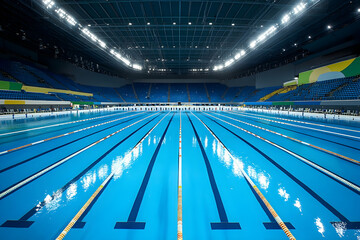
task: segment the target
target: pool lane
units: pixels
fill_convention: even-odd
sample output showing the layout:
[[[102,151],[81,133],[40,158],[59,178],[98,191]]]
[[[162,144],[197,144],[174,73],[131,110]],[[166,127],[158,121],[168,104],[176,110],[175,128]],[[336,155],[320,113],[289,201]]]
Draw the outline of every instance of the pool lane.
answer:
[[[63,134],[79,129],[87,127],[107,121],[108,119],[112,119],[134,114],[135,113],[129,112],[119,112],[106,115],[94,116],[90,118],[88,116],[82,115],[75,121],[81,121],[76,123],[68,124],[73,121],[64,121],[62,118],[69,119],[65,117],[61,117],[54,119],[46,119],[45,121],[39,120],[43,124],[38,127],[46,127],[58,124],[66,124],[62,125],[43,129],[43,128],[28,132],[24,132],[12,135],[0,137],[0,151],[2,151],[14,148],[34,142],[53,137],[58,135]],[[5,124],[3,126],[5,130],[9,127]]]
[[[331,226],[328,222],[334,222],[339,221],[339,217],[345,216],[349,221],[358,221],[358,214],[354,213],[359,212],[359,208],[356,203],[359,199],[358,195],[348,191],[340,185],[323,175],[322,176],[301,164],[292,157],[277,149],[270,146],[266,146],[266,143],[231,126],[228,126],[234,133],[246,140],[261,151],[265,155],[252,158],[247,154],[254,152],[254,148],[247,151],[241,151],[238,146],[239,141],[230,137],[235,135],[223,129],[218,123],[207,118],[200,113],[199,116],[203,121],[216,129],[220,127],[216,132],[226,145],[233,146],[229,148],[232,152],[250,166],[244,168],[248,171],[249,175],[259,183],[262,188],[268,191],[271,187],[270,183],[272,178],[284,177],[283,179],[275,183],[275,188],[269,196],[267,191],[266,196],[276,209],[280,208],[279,216],[288,213],[292,213],[296,216],[299,212],[293,211],[297,208],[302,216],[320,212],[316,210],[327,208],[328,210],[327,214],[322,214],[307,221],[296,220],[286,219],[284,220],[290,220],[297,229],[293,232],[298,236],[298,226],[302,227],[306,226],[314,228],[313,224],[314,220],[321,232],[324,218],[329,219],[326,225],[330,225],[329,230],[332,231],[345,233],[347,228],[339,223],[337,229]],[[276,207],[280,203],[279,198],[287,203],[292,195],[299,195],[293,203],[294,209],[290,208],[283,214],[284,206]],[[304,211],[306,205],[311,212]],[[321,198],[326,200],[322,202]],[[350,228],[351,223],[347,225]],[[358,227],[359,223],[355,225]],[[324,212],[323,209],[320,213]]]
[[[259,124],[255,124],[248,120],[243,118],[236,119],[234,118],[230,118],[222,114],[217,114],[215,113],[210,116],[218,117],[221,116],[224,121],[234,124],[280,145],[280,146],[292,151],[305,158],[334,173],[355,184],[359,186],[360,182],[358,176],[357,171],[354,171],[354,168],[360,168],[359,164],[355,164],[358,160],[359,150],[355,153],[348,149],[336,149],[337,153],[331,154],[317,149],[306,144],[302,144],[297,142],[267,131],[263,129],[259,129],[259,127],[264,127]],[[351,161],[342,158],[333,154],[345,154],[349,157],[351,157]],[[306,135],[300,138],[308,143],[312,143],[310,139]],[[334,151],[334,150],[325,145],[323,146]],[[289,135],[290,138],[295,136]],[[277,132],[276,129],[271,130]],[[250,124],[255,125],[255,126],[248,125]]]
[[[72,229],[68,235],[69,239],[77,239],[87,237],[87,239],[97,239],[101,238],[108,239],[147,239],[170,239],[176,236],[176,207],[177,191],[176,187],[177,177],[177,152],[178,134],[173,135],[178,129],[179,119],[177,115],[173,116],[171,112],[154,130],[144,141],[139,147],[139,151],[133,154],[121,156],[118,165],[117,173],[84,219],[86,225],[84,229]]]
[[[323,125],[324,128],[344,129],[356,132],[360,132],[360,125],[357,121],[347,120],[333,119],[333,116],[330,115],[330,118],[316,117],[306,116],[302,116],[278,114],[275,110],[273,114],[259,111],[258,112],[250,111],[232,111],[235,113],[242,113],[251,115],[252,114],[259,117],[266,117],[270,119],[283,121],[295,123],[305,124],[305,126],[318,126]],[[329,116],[329,114],[326,115]]]
[[[90,137],[94,136],[93,139],[99,136],[103,136],[105,130],[110,130],[123,125],[134,120],[141,118],[143,116],[130,115],[124,117],[112,120],[117,122],[114,124],[110,124],[100,128],[89,129],[88,131],[81,133],[78,132],[72,136],[67,135],[62,139],[54,139],[41,143],[41,145],[33,145],[28,147],[28,149],[23,148],[18,150],[7,153],[0,156],[1,161],[0,173],[4,172],[12,168],[42,156],[48,153],[50,153],[56,150],[64,150],[64,147],[69,147],[72,149],[77,147],[75,144],[80,141],[82,141],[87,144]]]
[[[239,115],[246,116],[249,118],[254,118],[269,122],[270,122],[300,129],[309,131],[313,131],[317,133],[324,133],[330,135],[328,134],[335,136],[340,137],[343,139],[347,139],[355,141],[359,141],[360,139],[360,131],[355,129],[349,128],[351,131],[347,130],[347,128],[343,128],[337,127],[332,126],[332,128],[325,125],[319,124],[321,125],[309,126],[311,125],[295,122],[291,122],[281,119],[276,119],[269,117],[267,117],[257,116],[251,113],[249,114],[250,113],[233,112],[233,114]]]
[[[39,189],[34,189],[24,188],[14,194],[7,199],[3,200],[11,205],[13,199],[17,197],[26,196],[27,201],[21,207],[21,214],[17,219],[26,218],[29,213],[33,211],[36,213],[29,221],[40,218],[39,223],[44,215],[46,220],[39,225],[37,220],[32,227],[37,226],[42,227],[50,219],[57,217],[63,220],[63,215],[56,215],[59,208],[66,207],[71,200],[76,199],[83,194],[90,193],[96,182],[106,177],[107,173],[111,171],[112,163],[117,161],[119,155],[124,152],[127,152],[130,147],[125,144],[121,144],[114,150],[109,147],[115,146],[125,139],[125,143],[133,144],[139,141],[139,135],[146,133],[155,123],[160,116],[157,116],[156,119],[149,119],[141,125],[145,126],[140,129],[141,124],[133,126],[131,131],[124,132],[114,136],[101,143],[88,152],[84,152],[80,162],[78,161],[76,165],[66,163],[62,166],[54,170],[51,175],[46,175],[36,180],[37,185],[46,187]],[[38,205],[39,201],[39,197],[47,204],[42,207]],[[62,179],[72,180],[66,184],[67,189],[63,189],[65,181]],[[104,152],[100,149],[108,149],[107,155],[102,158]],[[29,199],[32,204],[25,204],[29,202]],[[56,227],[56,223],[51,230]],[[46,186],[50,186],[49,190]],[[90,170],[86,168],[91,167]],[[60,188],[64,190],[59,191]],[[15,218],[7,220],[14,220]],[[12,212],[11,215],[16,213]],[[42,214],[44,212],[47,214]]]
[[[73,134],[84,131],[94,128],[104,125],[124,119],[141,114],[142,113],[140,113],[132,115],[123,117],[122,117],[110,120],[111,121],[101,121],[101,122],[94,125],[91,125],[84,128],[77,129],[73,131],[68,132],[58,135],[53,136],[49,138],[45,138],[34,142],[28,143],[24,145],[16,146],[18,147],[8,149],[1,152],[0,151],[0,155],[8,154],[8,153],[20,150],[25,148],[28,147],[43,143],[49,141],[56,139]]]
[[[5,172],[1,175],[1,179],[6,179],[6,181],[0,181],[0,198],[2,198],[1,194],[5,191],[6,187],[4,185],[5,183],[8,189],[12,184],[16,184],[22,181],[22,179],[26,179],[35,174],[42,169],[46,169],[48,167],[58,163],[62,159],[67,159],[71,160],[72,157],[84,150],[85,151],[92,144],[97,144],[96,141],[103,141],[103,138],[115,132],[115,133],[122,129],[123,127],[127,127],[127,123],[123,123],[103,131],[98,132],[95,134],[85,138],[83,138],[79,141],[68,144],[62,144],[66,146],[57,149],[53,151],[45,151],[44,154],[38,154],[38,156],[30,161],[23,164],[17,166]],[[11,162],[12,164],[16,164],[18,159],[23,159],[23,152],[19,155],[15,153],[10,156],[3,156],[5,162]],[[140,120],[135,118],[130,121],[129,124],[132,124],[145,118],[148,118],[152,115],[148,115],[141,119]],[[33,152],[30,147],[26,152]],[[19,172],[19,170],[21,174],[14,174],[14,171]]]

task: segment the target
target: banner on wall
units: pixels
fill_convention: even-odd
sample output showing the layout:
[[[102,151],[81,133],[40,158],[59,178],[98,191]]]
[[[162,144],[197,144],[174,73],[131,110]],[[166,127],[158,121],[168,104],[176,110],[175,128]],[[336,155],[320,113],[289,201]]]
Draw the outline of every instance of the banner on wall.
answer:
[[[300,73],[298,83],[299,85],[311,83],[319,81],[324,81],[328,80],[348,77],[352,77],[358,75],[360,75],[360,57],[356,58],[355,58],[340,62],[322,67],[318,68],[308,71]]]

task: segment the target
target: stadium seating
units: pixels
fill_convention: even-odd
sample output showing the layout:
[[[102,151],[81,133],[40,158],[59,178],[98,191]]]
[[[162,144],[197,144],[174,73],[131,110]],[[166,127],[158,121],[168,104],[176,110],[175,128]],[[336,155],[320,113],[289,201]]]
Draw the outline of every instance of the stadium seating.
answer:
[[[190,97],[191,102],[233,102],[254,102],[258,101],[263,97],[281,88],[282,87],[271,87],[260,89],[251,86],[241,87],[228,87],[219,83],[141,83],[137,83],[125,85],[119,88],[112,88],[87,86],[76,83],[65,76],[53,73],[46,69],[38,67],[34,65],[17,61],[0,60],[0,81],[15,82],[30,86],[41,87],[92,93],[94,97],[90,97],[79,95],[73,95],[66,93],[54,93],[46,94],[21,91],[1,91],[0,99],[23,99],[46,100],[82,101],[103,102],[138,102],[137,96],[141,102],[188,102]],[[285,101],[338,100],[359,99],[360,95],[360,85],[359,76],[354,77],[344,78],[299,85],[296,89],[283,92],[281,91],[276,92],[265,101]],[[135,96],[134,89],[136,90],[137,97]]]

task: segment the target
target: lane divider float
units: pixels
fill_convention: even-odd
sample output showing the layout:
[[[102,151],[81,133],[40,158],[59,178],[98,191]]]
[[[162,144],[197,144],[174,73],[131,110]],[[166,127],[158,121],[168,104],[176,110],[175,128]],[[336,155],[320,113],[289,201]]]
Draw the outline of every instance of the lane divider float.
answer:
[[[127,118],[135,116],[140,114],[144,114],[146,112],[141,112],[143,113],[139,113],[132,115],[128,116],[113,120],[99,124],[80,129],[70,132],[52,137],[45,139],[41,140],[31,143],[21,146],[7,150],[0,152],[0,155],[4,155],[4,154],[12,152],[28,147],[36,145],[42,143],[52,140],[62,137],[70,135],[76,133],[80,132],[93,128],[107,124],[121,120]]]
[[[242,174],[250,184],[251,186],[258,195],[266,207],[272,215],[280,227],[284,232],[290,240],[296,240],[296,239],[292,234],[280,217],[258,188],[244,170],[243,168],[240,168]],[[222,142],[206,124],[194,114],[191,112],[205,127],[212,135],[222,147],[222,148],[226,150],[230,157],[234,160],[236,160],[225,145]]]
[[[328,125],[320,124],[309,122],[302,121],[290,119],[276,117],[266,116],[266,117],[274,119],[282,120],[287,121],[299,123],[311,125],[324,127],[336,129],[340,130],[356,132],[360,133],[360,131],[358,130],[351,129],[347,128],[337,127]],[[257,116],[259,115],[248,113],[243,113],[246,114],[253,115]]]
[[[178,204],[177,215],[178,213],[177,220],[177,240],[182,240],[183,238],[182,216],[182,129],[181,110],[180,113],[180,118],[179,137],[179,144],[178,163]]]
[[[322,173],[328,176],[346,187],[358,194],[360,194],[360,187],[357,185],[330,171],[311,161],[287,149],[275,143],[256,134],[252,132],[240,127],[236,125],[214,116],[203,112],[205,114],[220,121],[224,122],[249,134],[268,143],[273,146],[291,155],[310,166]]]
[[[102,116],[91,118],[80,120],[69,122],[67,122],[56,124],[46,126],[38,127],[22,130],[10,132],[0,134],[0,136],[5,136],[20,133],[32,131],[47,128],[59,126],[76,123],[88,121],[98,119],[107,117],[117,115],[127,113],[125,112],[121,112],[123,113],[119,113]]]
[[[266,131],[277,135],[288,139],[304,145],[309,146],[316,149],[332,155],[348,161],[356,164],[360,165],[360,161],[354,159],[340,154],[334,152],[315,145],[294,138],[268,129],[252,124],[224,115],[216,113],[214,113],[220,116],[225,117],[230,119],[247,125]]]
[[[111,172],[107,178],[104,181],[92,195],[88,200],[81,208],[77,214],[75,216],[69,223],[56,239],[57,240],[62,240],[72,228],[76,222],[80,219],[82,215],[91,204],[104,187],[108,184],[113,177],[115,173],[116,172]],[[165,117],[169,115],[170,112],[169,112],[146,134],[132,149],[129,153],[131,153],[137,149],[138,147],[149,135],[160,123]]]
[[[329,133],[335,135],[337,135],[345,137],[352,138],[360,140],[360,137],[346,134],[335,132],[330,131],[326,130],[320,129],[304,126],[294,124],[278,121],[265,118],[251,116],[244,114],[237,113],[231,112],[233,114],[241,116],[245,116],[254,118],[267,121],[274,122],[280,124],[296,127],[301,128],[313,130],[322,132]]]
[[[83,148],[68,156],[54,163],[47,167],[28,177],[11,186],[4,190],[0,193],[0,200],[17,190],[23,186],[41,176],[55,168],[71,159],[76,156],[90,148],[115,135],[116,134],[144,120],[157,114],[159,113],[155,113],[151,115],[133,123],[114,132]]]

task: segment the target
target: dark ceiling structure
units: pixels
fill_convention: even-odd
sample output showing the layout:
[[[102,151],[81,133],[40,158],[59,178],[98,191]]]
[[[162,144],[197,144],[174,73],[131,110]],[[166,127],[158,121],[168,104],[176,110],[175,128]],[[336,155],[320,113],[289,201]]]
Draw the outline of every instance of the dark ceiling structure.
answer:
[[[2,20],[21,26],[28,31],[34,31],[43,39],[48,39],[68,50],[87,56],[110,71],[129,78],[233,78],[285,64],[320,52],[317,48],[312,47],[316,41],[320,48],[329,41],[321,42],[329,35],[345,28],[349,29],[331,45],[353,41],[352,49],[359,44],[359,14],[357,10],[360,6],[357,1],[339,0],[320,0],[317,6],[305,13],[296,21],[267,41],[243,59],[225,71],[212,72],[214,65],[221,63],[249,45],[251,39],[264,32],[266,28],[280,21],[284,14],[298,4],[300,0],[210,0],[206,1],[196,0],[69,0],[53,0],[57,5],[64,9],[80,23],[89,29],[107,44],[117,49],[133,61],[140,63],[144,66],[144,70],[138,73],[124,67],[110,56],[74,32],[70,27],[51,16],[44,8],[41,0],[28,0],[16,1],[2,1],[7,5],[2,5]]]

